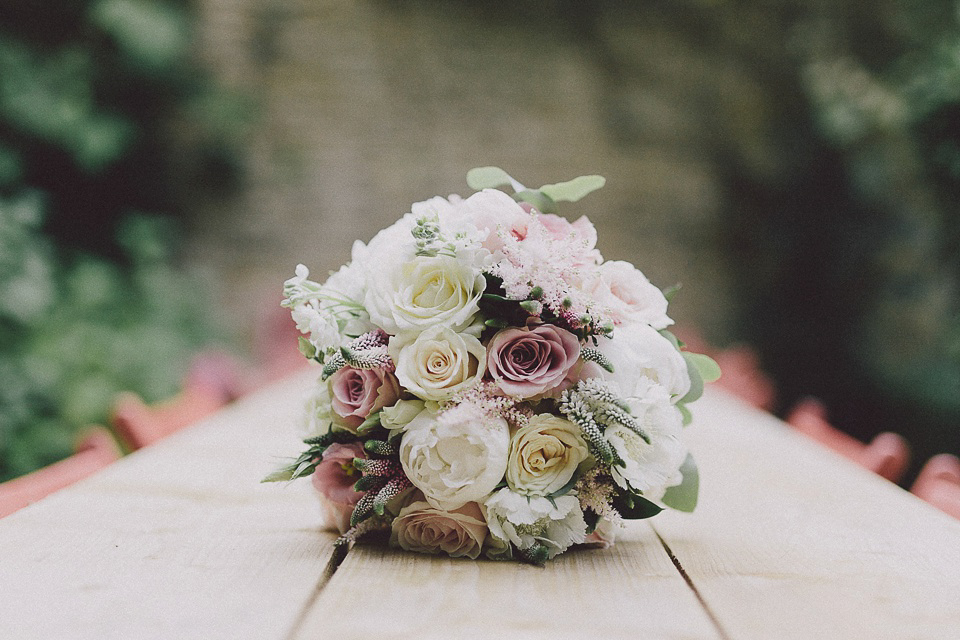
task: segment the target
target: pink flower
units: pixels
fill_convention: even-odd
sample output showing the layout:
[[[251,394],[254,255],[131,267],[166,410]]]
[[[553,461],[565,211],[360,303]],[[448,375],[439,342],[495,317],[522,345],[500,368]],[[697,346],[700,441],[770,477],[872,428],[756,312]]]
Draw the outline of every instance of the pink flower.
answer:
[[[393,405],[399,397],[400,391],[399,384],[394,374],[383,369],[355,369],[351,367],[344,367],[330,378],[331,392],[331,405],[334,413],[338,418],[335,422],[353,432],[373,413],[387,406]]]
[[[329,524],[333,525],[343,534],[349,527],[350,515],[363,493],[354,491],[353,486],[361,476],[360,472],[353,468],[353,458],[366,458],[367,456],[360,443],[342,444],[334,443],[325,450],[312,476],[312,484],[321,497],[321,502]]]
[[[510,328],[499,331],[492,339],[487,348],[487,368],[492,377],[506,394],[517,397],[526,398],[541,394],[561,384],[569,371],[579,359],[580,345],[578,338],[567,330],[548,324],[532,327]]]

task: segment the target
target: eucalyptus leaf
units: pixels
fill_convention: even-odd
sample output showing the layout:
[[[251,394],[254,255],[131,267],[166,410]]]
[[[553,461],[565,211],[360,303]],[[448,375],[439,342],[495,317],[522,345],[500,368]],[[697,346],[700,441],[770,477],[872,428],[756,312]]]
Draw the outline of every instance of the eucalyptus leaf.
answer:
[[[499,188],[505,186],[510,186],[517,190],[518,183],[508,174],[503,170],[498,167],[490,166],[473,168],[468,172],[466,178],[467,183],[470,188],[479,191],[488,188]]]
[[[605,185],[605,178],[598,175],[589,175],[575,178],[569,181],[541,186],[539,191],[555,202],[563,201],[574,202]]]
[[[721,376],[721,370],[718,364],[711,358],[705,354],[693,353],[684,353],[684,355],[689,367],[691,363],[698,371],[703,381],[708,383],[718,380]]]
[[[681,401],[676,404],[677,409],[681,412],[683,426],[689,425],[692,421],[693,417],[691,412],[689,408]]]
[[[662,499],[664,504],[674,509],[685,512],[693,512],[697,505],[699,486],[699,472],[692,455],[688,454],[680,469],[683,479],[681,484],[667,489]]]
[[[704,389],[704,381],[695,363],[691,360],[690,356],[695,355],[688,352],[681,352],[684,359],[687,364],[688,373],[691,380],[691,384],[690,389],[686,395],[680,400],[686,403],[694,402],[702,396]]]
[[[556,213],[556,204],[550,197],[537,190],[524,189],[514,194],[513,198],[520,202],[525,202],[531,205],[542,213]]]
[[[682,286],[679,282],[676,284],[665,288],[662,292],[667,301],[671,302],[678,292],[681,290]]]

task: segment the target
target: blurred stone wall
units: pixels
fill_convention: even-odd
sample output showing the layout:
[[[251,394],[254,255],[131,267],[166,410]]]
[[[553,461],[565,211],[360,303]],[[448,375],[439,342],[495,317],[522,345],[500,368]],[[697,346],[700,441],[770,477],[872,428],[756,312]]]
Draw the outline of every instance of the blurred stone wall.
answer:
[[[750,58],[758,65],[756,33],[778,28],[767,13],[753,22],[749,15],[725,23],[722,38],[704,13],[677,3],[664,13],[660,3],[582,2],[463,2],[452,0],[201,0],[200,54],[226,86],[255,95],[260,111],[244,161],[245,185],[233,200],[206,203],[193,228],[192,261],[222,283],[220,303],[242,334],[255,314],[251,305],[268,297],[272,305],[297,262],[305,262],[317,276],[346,262],[353,239],[366,239],[410,209],[409,204],[436,194],[469,193],[463,177],[472,166],[497,164],[531,187],[594,172],[607,176],[607,188],[561,211],[571,218],[586,213],[599,228],[599,247],[606,258],[632,260],[657,286],[684,285],[672,308],[675,319],[721,342],[731,335],[734,316],[730,255],[721,250],[729,231],[724,225],[724,178],[732,161],[766,173],[785,154],[765,132],[764,99],[757,70],[745,65],[737,41],[750,42]]]

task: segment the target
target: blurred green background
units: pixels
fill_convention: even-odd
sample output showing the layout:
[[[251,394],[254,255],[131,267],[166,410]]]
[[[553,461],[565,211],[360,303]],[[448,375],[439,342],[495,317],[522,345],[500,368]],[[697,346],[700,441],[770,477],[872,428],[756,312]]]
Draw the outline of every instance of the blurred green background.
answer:
[[[318,275],[347,261],[353,238],[367,239],[422,198],[467,190],[462,178],[471,166],[498,164],[526,183],[542,184],[593,172],[607,176],[608,186],[567,215],[588,214],[597,226],[604,257],[631,260],[661,287],[684,284],[671,309],[679,325],[698,328],[715,345],[750,343],[776,381],[781,412],[808,393],[824,399],[836,424],[864,440],[885,429],[902,433],[914,448],[915,466],[941,450],[960,454],[960,287],[960,6],[956,1],[752,0],[483,0],[73,0],[57,3],[3,0],[0,4],[0,481],[68,454],[78,427],[106,420],[114,393],[133,389],[152,401],[175,394],[191,353],[215,341],[248,351],[258,323],[279,299],[279,286],[302,261]]]

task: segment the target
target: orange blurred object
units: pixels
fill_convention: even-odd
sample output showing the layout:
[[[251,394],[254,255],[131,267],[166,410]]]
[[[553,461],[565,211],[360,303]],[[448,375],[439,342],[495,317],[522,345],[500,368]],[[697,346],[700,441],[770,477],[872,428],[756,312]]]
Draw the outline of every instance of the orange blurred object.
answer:
[[[820,401],[813,398],[809,398],[799,401],[790,412],[786,420],[789,424],[802,433],[867,469],[893,482],[897,482],[902,478],[909,461],[909,448],[905,440],[897,434],[886,432],[877,435],[869,444],[865,444],[836,428],[828,422],[826,409]]]
[[[925,501],[954,517],[960,519],[960,459],[950,454],[940,454],[933,457],[924,465],[912,487],[911,492]]]
[[[196,357],[186,378],[183,391],[169,400],[149,406],[135,393],[123,393],[117,396],[112,414],[112,425],[120,438],[130,449],[135,450],[149,445],[211,414],[245,392],[248,386],[236,361],[229,356],[218,352],[205,352]]]
[[[120,457],[119,448],[110,433],[104,427],[90,427],[84,434],[77,444],[76,453],[65,459],[25,475],[0,484],[0,518],[10,514],[57,491],[85,478],[102,469]]]

